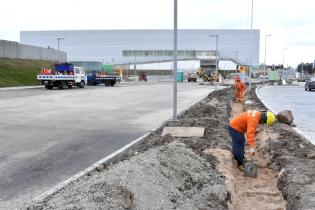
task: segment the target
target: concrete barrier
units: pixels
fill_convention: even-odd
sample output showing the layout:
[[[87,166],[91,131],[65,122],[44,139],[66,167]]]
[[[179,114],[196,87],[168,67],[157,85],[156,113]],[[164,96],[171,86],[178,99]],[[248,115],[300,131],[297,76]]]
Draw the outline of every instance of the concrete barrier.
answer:
[[[53,49],[54,48],[46,48],[34,46],[29,45],[21,44],[17,42],[2,40],[0,40],[0,57],[3,58],[22,59],[41,60],[56,61],[60,60],[62,62],[66,62],[67,60],[67,53]]]

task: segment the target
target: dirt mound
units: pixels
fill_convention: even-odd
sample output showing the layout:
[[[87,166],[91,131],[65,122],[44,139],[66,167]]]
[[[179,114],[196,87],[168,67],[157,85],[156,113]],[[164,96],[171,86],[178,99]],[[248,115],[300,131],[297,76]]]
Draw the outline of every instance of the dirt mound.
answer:
[[[283,124],[278,124],[272,128],[272,132],[280,134],[276,140],[268,139],[266,145],[266,152],[269,156],[270,161],[269,162],[270,168],[281,173],[280,174],[278,180],[278,186],[286,200],[288,204],[287,208],[292,210],[299,209],[315,209],[315,160],[311,158],[311,154],[314,154],[315,146],[293,131],[291,127]]]
[[[202,154],[203,149],[216,147],[230,149],[230,144],[227,129],[228,116],[227,112],[229,97],[234,93],[230,88],[210,94],[208,98],[201,103],[194,106],[175,123],[171,122],[166,123],[167,126],[199,126],[206,127],[206,138],[173,138],[169,135],[160,137],[162,128],[148,138],[135,150],[124,157],[125,161],[111,166],[100,172],[95,171],[89,176],[85,176],[43,201],[33,204],[30,209],[106,209],[110,208],[117,209],[131,208],[136,209],[145,209],[149,207],[153,209],[226,209],[230,196],[225,186],[224,177],[216,168],[218,161],[214,156]]]
[[[46,202],[41,204],[37,204],[34,209],[122,209],[126,208],[139,209],[172,209],[226,209],[227,192],[224,183],[224,179],[221,174],[217,171],[203,158],[196,154],[184,144],[177,141],[151,149],[128,160],[112,166],[106,170],[93,175],[94,176],[87,176],[73,183],[58,193],[54,195]]]
[[[166,122],[166,126],[178,127],[187,126],[198,126],[205,127],[206,133],[205,138],[180,138],[167,135],[161,137],[162,128],[154,133],[135,149],[129,151],[127,155],[123,157],[124,161],[112,165],[101,171],[96,171],[79,179],[43,201],[32,204],[32,209],[168,209],[247,209],[259,205],[259,209],[284,209],[284,204],[282,196],[288,201],[288,209],[315,209],[314,178],[315,171],[314,158],[314,147],[286,125],[277,124],[273,127],[258,133],[257,142],[259,157],[259,174],[260,180],[244,177],[242,173],[236,169],[231,156],[230,138],[227,130],[229,118],[242,111],[248,109],[267,110],[257,98],[254,91],[249,92],[246,99],[252,101],[243,107],[238,104],[233,104],[230,99],[234,96],[234,90],[230,88],[214,92],[201,102],[193,106],[176,122]],[[206,153],[207,149],[214,151],[226,151],[221,156],[216,153]],[[277,185],[282,193],[277,190]]]

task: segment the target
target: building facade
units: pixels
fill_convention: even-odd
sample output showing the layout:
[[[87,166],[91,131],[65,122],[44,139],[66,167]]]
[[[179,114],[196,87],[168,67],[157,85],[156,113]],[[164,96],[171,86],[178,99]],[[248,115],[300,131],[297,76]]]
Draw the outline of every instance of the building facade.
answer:
[[[96,61],[113,64],[144,63],[170,61],[173,55],[173,30],[80,30],[58,31],[22,31],[20,34],[21,43],[26,44],[57,49],[59,40],[60,50],[66,52],[68,56],[68,61]],[[230,60],[240,64],[247,64],[251,61],[252,64],[259,64],[259,50],[260,30],[255,30],[251,31],[242,29],[238,30],[196,30],[178,30],[178,56],[179,60],[199,60],[204,63],[213,64],[218,55],[219,60]],[[216,52],[216,46],[218,46],[218,52]]]

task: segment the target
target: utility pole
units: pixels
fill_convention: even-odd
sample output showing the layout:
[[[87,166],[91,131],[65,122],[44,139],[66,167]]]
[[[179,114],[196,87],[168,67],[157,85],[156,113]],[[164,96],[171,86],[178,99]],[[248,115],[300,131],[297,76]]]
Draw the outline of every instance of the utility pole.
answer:
[[[253,0],[251,2],[251,23],[250,38],[250,56],[249,71],[249,91],[251,88],[251,82],[252,84],[251,77],[252,61],[252,42],[253,36],[252,38],[253,34],[253,2],[254,4]]]
[[[58,48],[58,63],[60,63],[60,40],[64,40],[64,38],[57,38]]]
[[[137,81],[136,74],[137,76],[136,71],[136,54],[134,54],[134,80],[135,84]]]
[[[265,77],[267,73],[266,66],[266,58],[267,44],[267,37],[270,37],[272,35],[265,35],[265,47],[264,62],[264,75]]]
[[[235,53],[235,57],[236,69],[236,74],[237,72],[237,67],[239,63],[238,62],[238,51],[234,51],[231,53]]]
[[[210,37],[215,37],[216,39],[216,71],[217,73],[219,68],[218,67],[218,58],[219,54],[218,49],[218,35],[210,35]]]
[[[237,64],[238,61],[238,51],[233,51],[233,52],[235,55],[235,60]]]
[[[174,44],[173,57],[174,55],[173,61],[174,64],[173,69],[173,121],[175,122],[177,119],[177,77],[176,79],[177,75],[177,0],[174,0]]]
[[[288,48],[284,48],[283,51],[283,63],[282,76],[282,81],[284,78],[284,66],[285,64],[284,63],[285,59],[284,61],[285,55],[285,50],[289,49]]]

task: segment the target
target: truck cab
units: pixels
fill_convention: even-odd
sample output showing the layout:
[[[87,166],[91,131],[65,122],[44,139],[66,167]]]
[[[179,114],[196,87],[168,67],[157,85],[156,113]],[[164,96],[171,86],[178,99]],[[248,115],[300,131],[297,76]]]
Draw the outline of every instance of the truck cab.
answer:
[[[84,81],[85,84],[87,84],[87,77],[85,71],[83,67],[74,67],[75,81],[75,83],[81,83],[79,82]]]

